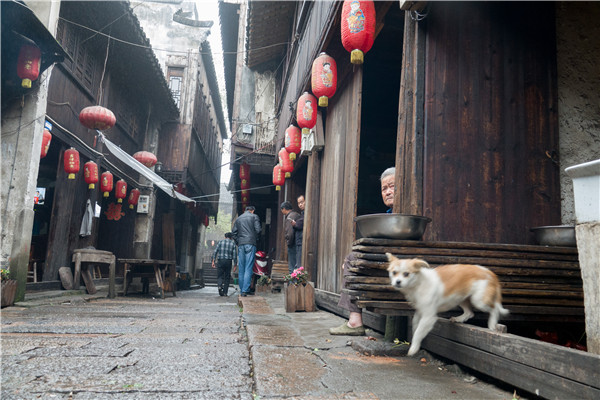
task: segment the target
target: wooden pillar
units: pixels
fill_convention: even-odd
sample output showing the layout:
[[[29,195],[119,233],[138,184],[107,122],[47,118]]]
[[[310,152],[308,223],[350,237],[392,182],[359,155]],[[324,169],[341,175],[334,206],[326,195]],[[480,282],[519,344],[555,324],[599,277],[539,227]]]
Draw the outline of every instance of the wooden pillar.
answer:
[[[317,278],[318,225],[319,217],[320,180],[321,170],[321,157],[319,152],[314,152],[308,157],[306,190],[305,195],[305,214],[303,236],[302,258],[305,268],[308,272],[310,281],[316,282]]]
[[[407,12],[405,18],[403,53],[399,103],[397,146],[395,166],[396,166],[396,188],[393,212],[420,215],[423,211],[423,176],[424,122],[424,81],[425,59],[425,37],[421,23],[414,21]]]

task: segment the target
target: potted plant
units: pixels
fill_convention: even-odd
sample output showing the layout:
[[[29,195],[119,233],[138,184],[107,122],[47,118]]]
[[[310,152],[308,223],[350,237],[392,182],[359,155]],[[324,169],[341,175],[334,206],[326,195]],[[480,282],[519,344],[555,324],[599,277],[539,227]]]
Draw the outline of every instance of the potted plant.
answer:
[[[310,312],[315,311],[314,292],[314,288],[311,282],[308,281],[308,275],[303,267],[299,267],[290,274],[284,276],[284,280],[285,284],[284,288],[286,312],[305,311]]]
[[[272,281],[270,277],[266,275],[261,275],[259,279],[258,279],[256,283],[257,291],[260,292],[269,292],[272,286]]]
[[[0,269],[1,279],[1,307],[13,306],[17,288],[17,281],[13,279],[10,279],[10,271],[8,267],[3,267]]]

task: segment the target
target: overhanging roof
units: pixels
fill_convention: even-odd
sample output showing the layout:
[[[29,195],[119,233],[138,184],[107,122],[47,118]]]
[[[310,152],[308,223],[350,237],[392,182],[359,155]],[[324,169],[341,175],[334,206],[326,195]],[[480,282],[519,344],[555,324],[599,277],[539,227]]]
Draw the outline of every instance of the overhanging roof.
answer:
[[[228,118],[231,126],[236,71],[238,34],[239,30],[239,15],[240,5],[233,3],[227,3],[223,1],[219,1],[219,12],[223,53],[224,72],[226,95],[226,101],[228,108]]]
[[[293,1],[282,1],[278,2],[264,1],[250,1],[248,13],[247,36],[246,48],[247,52],[246,57],[246,65],[251,68],[263,66],[271,62],[277,62],[284,56],[288,45],[289,36],[293,26],[293,19],[297,3]]]

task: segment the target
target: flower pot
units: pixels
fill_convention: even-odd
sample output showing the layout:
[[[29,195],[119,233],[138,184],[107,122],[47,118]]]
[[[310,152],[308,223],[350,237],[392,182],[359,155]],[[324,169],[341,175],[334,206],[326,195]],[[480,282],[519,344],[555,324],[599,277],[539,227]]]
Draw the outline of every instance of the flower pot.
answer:
[[[316,310],[314,296],[314,287],[312,281],[304,285],[301,284],[297,285],[285,283],[284,291],[286,312],[293,312],[300,311],[313,312]]]
[[[6,280],[1,283],[1,307],[13,306],[17,288],[17,280]]]

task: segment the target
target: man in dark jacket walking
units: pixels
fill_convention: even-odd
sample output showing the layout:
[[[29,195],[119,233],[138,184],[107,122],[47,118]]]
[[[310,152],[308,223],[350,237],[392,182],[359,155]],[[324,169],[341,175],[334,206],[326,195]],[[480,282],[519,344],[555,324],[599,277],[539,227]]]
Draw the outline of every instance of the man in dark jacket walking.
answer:
[[[292,221],[296,221],[301,215],[292,210],[292,204],[288,201],[286,201],[281,204],[281,211],[284,216],[284,227],[285,239],[287,247],[288,253],[288,269],[290,274],[297,268],[296,263],[296,246],[295,233],[292,225]]]
[[[232,231],[234,239],[238,245],[238,271],[239,275],[238,280],[242,298],[246,296],[250,293],[250,285],[251,283],[256,250],[257,240],[262,229],[259,217],[253,213],[256,211],[254,206],[247,206],[244,213],[237,218],[234,224]]]

